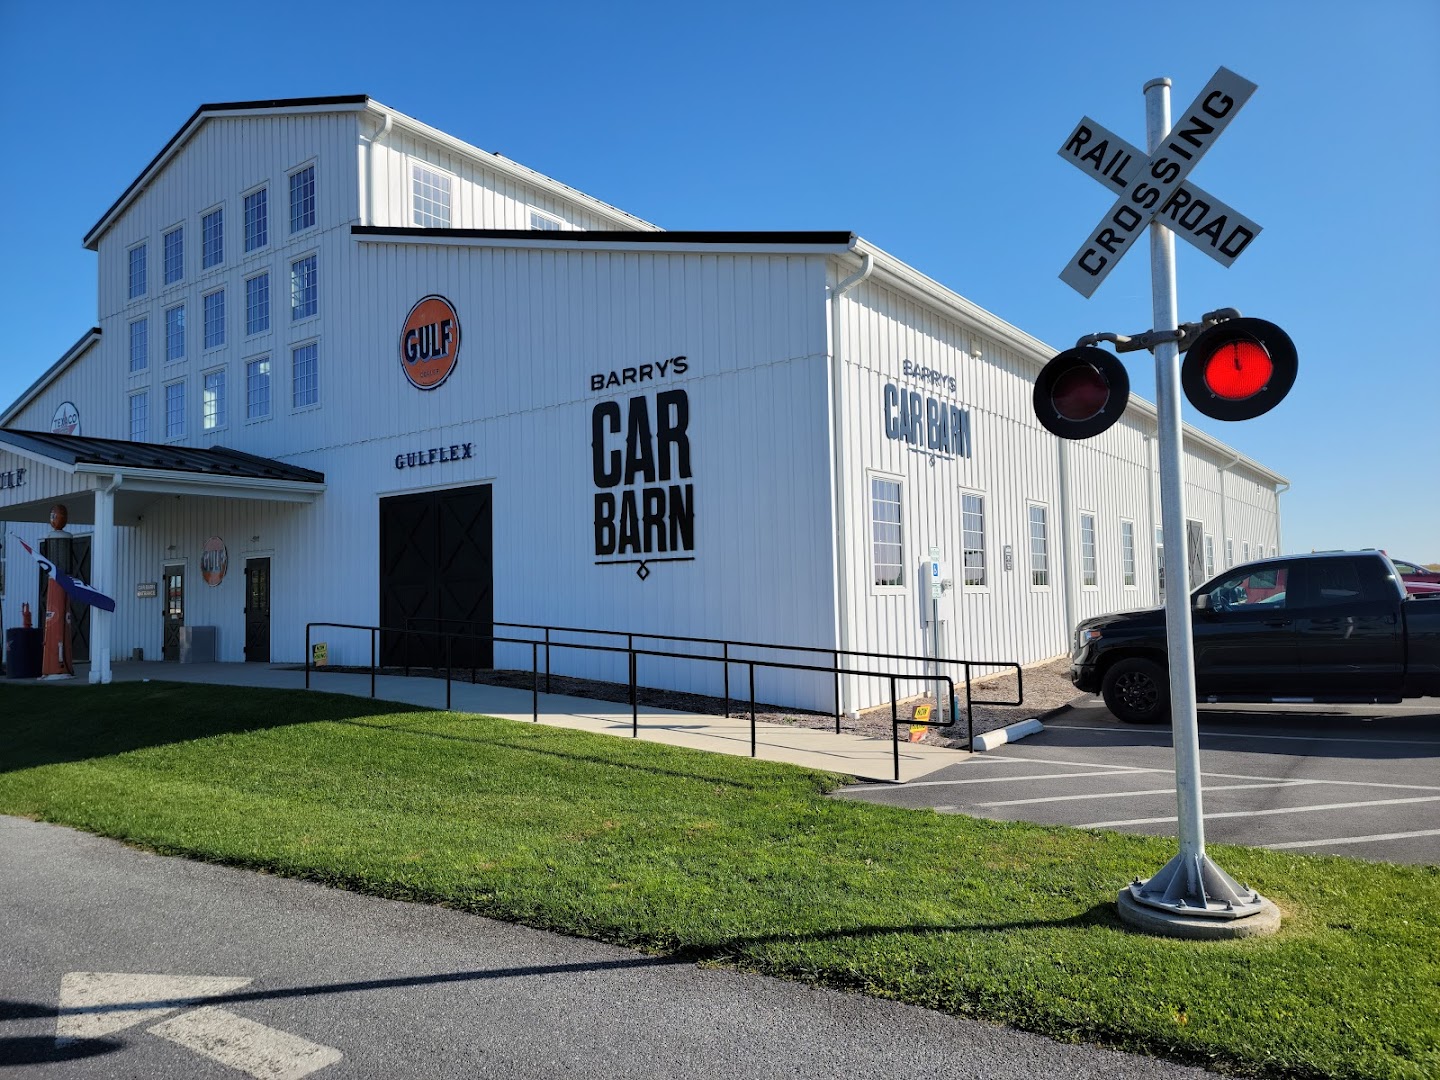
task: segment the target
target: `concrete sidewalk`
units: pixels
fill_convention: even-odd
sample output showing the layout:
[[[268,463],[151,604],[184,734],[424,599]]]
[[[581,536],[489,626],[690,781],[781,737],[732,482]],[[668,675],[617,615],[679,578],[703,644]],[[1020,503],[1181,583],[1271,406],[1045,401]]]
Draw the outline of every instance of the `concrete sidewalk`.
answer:
[[[895,748],[891,740],[789,725],[755,724],[755,757],[884,782],[895,782]],[[750,720],[640,706],[638,713],[638,739],[710,752],[744,756],[751,755]],[[306,673],[290,666],[237,663],[180,664],[156,662],[114,662],[113,677],[116,682],[151,680],[303,690]],[[541,693],[538,708],[539,723],[608,735],[632,737],[632,716],[629,704]],[[532,693],[526,690],[456,681],[451,683],[451,709],[532,723]],[[377,675],[375,699],[445,709],[445,680],[419,676]],[[915,780],[972,756],[966,751],[902,742],[899,748],[899,783]],[[311,670],[311,689],[370,697],[370,674]],[[88,665],[77,665],[75,679],[37,683],[56,687],[88,685]]]

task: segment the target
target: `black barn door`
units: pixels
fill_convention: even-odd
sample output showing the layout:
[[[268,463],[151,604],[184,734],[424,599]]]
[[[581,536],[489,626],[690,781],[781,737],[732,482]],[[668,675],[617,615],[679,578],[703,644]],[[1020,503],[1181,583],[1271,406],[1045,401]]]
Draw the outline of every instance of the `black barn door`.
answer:
[[[391,497],[380,500],[380,620],[383,627],[486,636],[493,630],[492,488],[481,486]],[[444,667],[446,658],[446,640],[432,634],[413,636],[382,634],[381,663],[392,666]],[[493,666],[493,644],[487,640],[457,638],[452,645],[452,662],[456,668]]]

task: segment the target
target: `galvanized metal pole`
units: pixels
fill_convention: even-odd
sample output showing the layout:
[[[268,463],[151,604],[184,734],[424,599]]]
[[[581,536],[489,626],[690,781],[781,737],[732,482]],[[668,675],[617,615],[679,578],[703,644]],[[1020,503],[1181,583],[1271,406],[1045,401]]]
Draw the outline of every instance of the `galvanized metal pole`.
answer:
[[[1167,570],[1165,613],[1180,852],[1157,873],[1145,882],[1137,878],[1121,895],[1123,916],[1127,899],[1148,909],[1162,909],[1168,918],[1202,915],[1229,920],[1276,910],[1257,893],[1237,883],[1205,854],[1192,629],[1185,522],[1179,343],[1172,339],[1155,346],[1161,515]],[[1178,304],[1173,234],[1155,219],[1150,225],[1153,325],[1155,333],[1173,333],[1178,327]],[[1170,132],[1170,79],[1157,78],[1145,84],[1148,152],[1153,158]]]
[[[1180,847],[1181,856],[1190,859],[1204,856],[1204,830],[1198,760],[1198,732],[1192,638],[1192,621],[1184,550],[1185,526],[1181,400],[1178,342],[1168,340],[1155,348],[1160,486],[1163,536],[1167,550],[1166,621]],[[1157,333],[1172,332],[1178,327],[1178,299],[1173,234],[1156,220],[1150,226],[1153,328]],[[1148,153],[1154,155],[1170,130],[1170,79],[1161,78],[1145,84]]]

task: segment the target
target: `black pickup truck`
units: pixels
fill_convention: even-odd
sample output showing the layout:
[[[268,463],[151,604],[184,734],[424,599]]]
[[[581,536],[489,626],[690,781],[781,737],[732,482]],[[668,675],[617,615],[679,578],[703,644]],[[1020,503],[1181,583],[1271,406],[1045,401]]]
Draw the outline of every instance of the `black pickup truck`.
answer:
[[[1398,572],[1382,552],[1341,552],[1271,558],[1232,568],[1191,593],[1197,698],[1203,702],[1394,703],[1406,698],[1440,694],[1440,597],[1408,598]],[[1134,723],[1164,722],[1170,717],[1164,609],[1110,614],[1081,621],[1075,632],[1070,679],[1080,691],[1101,693],[1109,710],[1121,720]]]

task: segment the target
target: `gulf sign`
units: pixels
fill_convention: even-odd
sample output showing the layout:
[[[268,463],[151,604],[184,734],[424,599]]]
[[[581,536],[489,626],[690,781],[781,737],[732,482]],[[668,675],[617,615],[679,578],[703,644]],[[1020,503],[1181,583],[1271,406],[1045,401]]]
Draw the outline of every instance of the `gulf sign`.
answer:
[[[408,381],[419,390],[432,390],[444,384],[457,364],[461,335],[458,316],[452,304],[443,296],[427,295],[413,306],[403,324],[400,340],[401,367]]]

